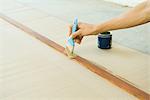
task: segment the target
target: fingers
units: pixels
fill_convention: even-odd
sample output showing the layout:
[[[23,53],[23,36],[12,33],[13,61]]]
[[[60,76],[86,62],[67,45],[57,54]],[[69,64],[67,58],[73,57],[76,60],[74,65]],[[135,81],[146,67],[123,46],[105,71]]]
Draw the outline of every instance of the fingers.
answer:
[[[79,22],[78,25],[78,32],[77,30],[74,34],[73,32],[73,36],[72,33],[72,29],[73,25],[71,25],[73,24],[69,25],[68,30],[68,36],[70,36],[71,34],[73,39],[74,38],[76,38],[80,33],[80,28],[79,27],[81,26],[81,22]]]
[[[68,35],[67,33],[68,38],[70,35],[74,40],[76,43],[80,44],[83,37],[82,35],[81,37],[81,34],[80,29],[72,34],[72,25],[69,25],[68,30]]]
[[[79,35],[80,37],[81,31],[80,33],[80,28],[79,30],[75,32],[72,34],[71,33],[72,37],[73,39],[74,37],[74,39],[78,37]]]
[[[80,36],[77,37],[74,39],[76,43],[80,44],[82,40],[83,37],[78,37]]]
[[[81,34],[81,30],[79,28],[79,30],[75,32],[72,34],[71,35],[71,36],[74,40],[76,43],[80,44],[82,40],[83,36]]]

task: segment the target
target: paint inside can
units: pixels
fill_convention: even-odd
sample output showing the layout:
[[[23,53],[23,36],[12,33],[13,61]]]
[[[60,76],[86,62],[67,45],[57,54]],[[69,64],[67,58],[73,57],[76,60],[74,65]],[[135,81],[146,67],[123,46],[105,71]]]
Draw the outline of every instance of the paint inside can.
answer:
[[[104,33],[100,33],[98,36],[98,48],[103,49],[110,49],[112,44],[112,34],[111,36],[110,32],[102,32]]]

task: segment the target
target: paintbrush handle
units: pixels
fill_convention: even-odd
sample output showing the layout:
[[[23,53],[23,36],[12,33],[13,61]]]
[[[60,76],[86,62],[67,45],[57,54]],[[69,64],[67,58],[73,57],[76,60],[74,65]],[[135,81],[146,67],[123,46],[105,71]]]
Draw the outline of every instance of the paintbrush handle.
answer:
[[[78,23],[78,18],[75,18],[73,23],[72,32],[73,33],[77,31]]]
[[[74,20],[72,28],[72,34],[77,31],[78,23],[78,19],[77,16]],[[72,37],[69,39],[70,44],[74,47],[75,45],[75,43]]]

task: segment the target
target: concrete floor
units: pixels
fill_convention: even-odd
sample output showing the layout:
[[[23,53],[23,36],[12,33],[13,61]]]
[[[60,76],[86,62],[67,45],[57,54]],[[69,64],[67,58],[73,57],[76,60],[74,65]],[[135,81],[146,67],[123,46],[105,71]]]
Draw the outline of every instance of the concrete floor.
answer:
[[[32,100],[37,98],[35,97],[42,95],[43,97],[47,97],[49,92],[53,94],[48,98],[55,98],[56,100],[60,100],[59,96],[60,97],[65,99],[73,100],[74,97],[80,97],[76,99],[82,100],[84,98],[95,98],[91,100],[103,99],[102,98],[110,100],[110,99],[115,100],[133,100],[133,97],[125,93],[121,90],[109,84],[102,79],[99,80],[99,78],[90,72],[84,69],[79,65],[70,61],[66,58],[57,53],[39,42],[36,44],[37,40],[33,40],[28,36],[25,35],[21,36],[17,33],[24,33],[13,28],[9,25],[4,22],[5,21],[0,21],[2,25],[1,32],[2,37],[6,37],[1,41],[2,45],[8,45],[5,47],[1,46],[2,54],[1,59],[1,67],[2,69],[6,67],[6,69],[2,70],[2,80],[6,79],[3,84],[6,84],[7,90],[2,92],[1,98],[6,98],[10,99],[12,97],[16,98],[27,97],[32,97]],[[66,26],[71,23],[74,16],[78,16],[80,20],[92,23],[96,23],[105,21],[109,18],[116,16],[129,8],[125,8],[117,5],[105,2],[101,0],[96,0],[88,1],[83,0],[79,2],[75,1],[65,0],[58,1],[50,0],[43,0],[41,3],[41,0],[0,0],[0,11],[10,17],[20,22],[56,42],[63,46],[65,45],[65,34],[67,30]],[[149,29],[148,28],[149,24],[132,29],[117,31],[113,32],[113,40],[118,43],[113,43],[113,48],[107,51],[98,49],[96,43],[96,37],[94,36],[84,39],[82,46],[77,46],[75,52],[81,56],[97,64],[105,66],[107,69],[131,82],[138,87],[145,91],[150,93],[150,86],[149,88],[150,80],[150,65],[149,61],[150,57],[148,54],[142,53],[136,50],[119,45],[120,44],[126,45],[130,47],[135,48],[144,52],[149,53],[149,34],[148,36]],[[38,70],[31,78],[33,69],[32,68],[44,70],[40,75]],[[27,74],[23,74],[24,79],[17,81],[18,77],[22,77],[16,73],[21,73],[24,72]],[[95,85],[90,93],[83,93],[90,90],[86,88],[91,88],[91,84]],[[97,87],[105,88],[106,91],[96,90]],[[52,81],[56,81],[47,89],[48,84]],[[48,66],[49,64],[53,65],[51,72]],[[57,95],[57,92],[52,93],[53,90],[61,91]],[[35,84],[37,86],[34,88],[28,89]],[[136,35],[133,41],[130,37]],[[74,71],[73,75],[69,76],[72,70]],[[30,82],[26,84],[20,83],[26,81]],[[66,83],[62,80],[66,76]],[[31,81],[34,77],[35,79],[32,85]],[[82,85],[80,84],[78,80],[83,81]],[[52,79],[56,77],[61,81]],[[19,85],[18,89],[12,87]],[[12,46],[8,41],[12,40]],[[30,46],[26,46],[25,40]],[[56,57],[56,59],[52,59],[52,55]],[[29,51],[24,51],[27,47]],[[37,63],[40,59],[42,63]],[[75,82],[71,79],[75,77]],[[43,68],[37,66],[46,66]],[[81,77],[83,73],[86,76]],[[58,89],[55,88],[60,85],[61,85]],[[20,65],[23,66],[19,69],[18,69]],[[82,90],[80,95],[79,89]],[[52,72],[52,76],[48,74]],[[13,81],[13,77],[17,77]],[[2,34],[7,33],[7,29],[9,34]],[[59,65],[64,65],[63,68]],[[41,77],[38,80],[37,76]],[[42,83],[42,78],[45,80]],[[23,41],[22,42],[18,44],[19,41]],[[60,64],[56,65],[58,61]],[[21,87],[27,87],[27,89],[23,88]],[[80,88],[85,85],[86,87]],[[11,33],[11,32],[13,32],[13,37]],[[19,52],[19,55],[15,54]],[[12,58],[16,56],[16,59]],[[25,68],[27,63],[27,69]],[[46,71],[48,67],[49,71]],[[56,74],[58,69],[58,74],[60,75]],[[64,88],[61,90],[61,86]],[[52,86],[54,88],[50,90]],[[37,89],[41,92],[37,92]],[[36,91],[34,95],[33,91]],[[14,52],[10,52],[9,49],[12,51]],[[36,47],[37,51],[34,49]],[[29,59],[27,61],[24,59]],[[10,68],[12,70],[7,70]],[[75,89],[72,93],[71,91]],[[54,68],[58,66],[58,68]],[[42,73],[46,72],[46,74]],[[62,77],[58,77],[62,75]],[[41,89],[44,91],[40,91]],[[9,79],[10,81],[6,80]],[[41,82],[38,84],[36,83]]]
[[[99,100],[103,99],[108,100],[136,100],[136,98],[117,87],[111,84],[107,81],[91,72],[77,63],[70,60],[66,57],[45,45],[41,42],[21,31],[13,26],[2,20],[0,20],[0,35],[2,43],[0,47],[1,52],[0,59],[0,100],[85,100]]]

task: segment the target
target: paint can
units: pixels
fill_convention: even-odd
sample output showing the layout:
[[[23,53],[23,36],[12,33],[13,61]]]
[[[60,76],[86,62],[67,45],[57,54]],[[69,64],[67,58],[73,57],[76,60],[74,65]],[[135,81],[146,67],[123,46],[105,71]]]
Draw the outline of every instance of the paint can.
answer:
[[[112,44],[112,34],[111,36],[110,32],[102,32],[104,33],[100,33],[98,36],[98,48],[103,49],[110,49]]]

